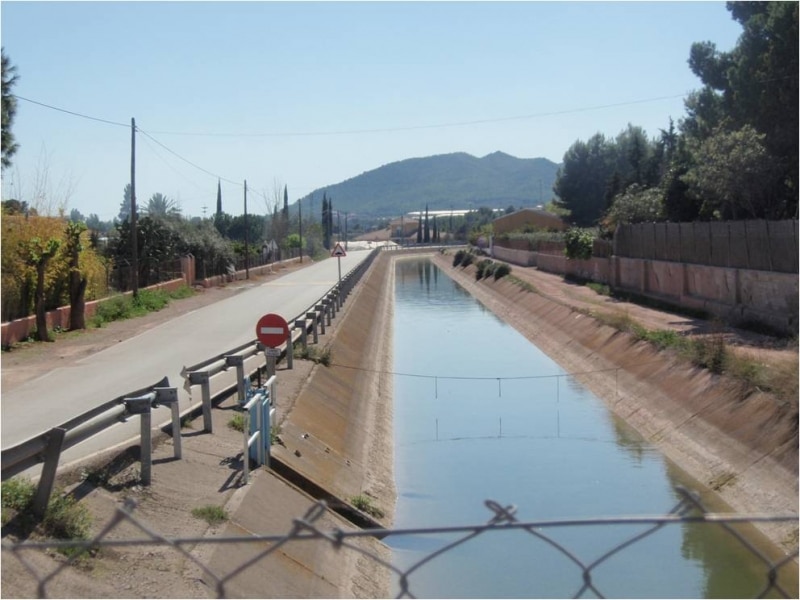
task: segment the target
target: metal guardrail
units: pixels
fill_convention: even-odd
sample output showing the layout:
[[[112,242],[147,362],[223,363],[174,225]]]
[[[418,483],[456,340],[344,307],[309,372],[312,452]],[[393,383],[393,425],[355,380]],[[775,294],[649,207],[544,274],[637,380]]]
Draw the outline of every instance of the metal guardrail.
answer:
[[[282,357],[286,359],[288,368],[293,368],[293,348],[298,341],[305,350],[307,346],[309,333],[313,338],[313,342],[317,344],[319,333],[324,334],[326,325],[330,326],[337,313],[341,309],[346,298],[378,255],[379,249],[371,252],[369,257],[343,276],[339,282],[306,309],[292,319],[288,319],[290,330],[288,340],[277,349],[280,353],[280,357],[271,357],[264,355],[265,363],[258,362],[250,371],[245,371],[245,361],[264,352],[265,347],[256,339],[191,366],[184,368],[181,373],[185,380],[184,388],[188,391],[195,385],[201,385],[203,419],[205,432],[212,432],[211,410],[214,398],[229,394],[233,389],[233,385],[212,391],[212,378],[233,366],[237,368],[236,388],[240,404],[244,402],[245,397],[244,384],[245,377],[257,376],[260,386],[261,370],[265,370],[268,377],[275,373],[270,371],[271,361]]]
[[[164,404],[171,406],[175,458],[180,458],[180,419],[177,389],[169,387],[169,378],[165,377],[157,383],[121,396],[87,411],[58,426],[2,451],[2,481],[9,479],[32,467],[43,464],[34,502],[34,512],[39,516],[44,515],[54,484],[61,453],[99,432],[120,422],[133,415],[141,415],[141,435],[142,461],[141,480],[144,485],[150,484],[151,415],[150,410]],[[194,385],[202,385],[202,406],[205,432],[212,432],[211,417],[212,398],[231,392],[232,386],[212,393],[210,382],[212,377],[232,367],[237,369],[236,387],[240,403],[245,403],[245,361],[265,350],[258,341],[254,340],[182,371],[187,391]],[[299,341],[306,347],[308,333],[312,332],[314,341],[318,340],[318,325],[324,334],[325,324],[330,325],[332,319],[363,274],[372,263],[378,251],[374,250],[370,256],[345,275],[333,288],[294,319],[289,339],[284,345],[282,352],[287,358],[288,367],[292,368],[294,342]],[[262,365],[250,373],[257,372],[260,379]]]
[[[167,403],[172,408],[173,437],[178,436],[175,446],[176,458],[180,458],[180,431],[177,389],[169,387],[169,378],[165,377],[155,384],[116,398],[15,446],[1,451],[2,481],[4,481],[40,463],[43,467],[33,505],[34,514],[43,517],[53,488],[61,453],[98,433],[134,415],[141,415],[141,440],[142,484],[150,485],[151,409]]]

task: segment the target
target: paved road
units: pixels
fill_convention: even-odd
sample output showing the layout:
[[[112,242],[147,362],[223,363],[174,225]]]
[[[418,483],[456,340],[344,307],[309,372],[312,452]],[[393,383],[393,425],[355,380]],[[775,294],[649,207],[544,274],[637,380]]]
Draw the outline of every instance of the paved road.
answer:
[[[227,299],[191,312],[77,362],[74,366],[57,369],[3,394],[0,409],[2,420],[2,447],[7,448],[39,434],[107,401],[153,384],[167,375],[171,387],[178,387],[181,410],[189,406],[189,396],[182,388],[184,381],[180,374],[183,367],[197,364],[255,339],[255,326],[259,317],[267,313],[278,313],[288,320],[301,314],[329,291],[339,280],[339,259],[343,276],[368,257],[369,250],[352,250],[342,259],[330,258],[251,288]],[[64,453],[65,461],[73,461],[138,435],[138,419],[130,419],[128,423],[114,427]],[[161,407],[153,417],[153,424],[169,421],[169,412]],[[197,404],[199,394],[195,394],[191,404]]]

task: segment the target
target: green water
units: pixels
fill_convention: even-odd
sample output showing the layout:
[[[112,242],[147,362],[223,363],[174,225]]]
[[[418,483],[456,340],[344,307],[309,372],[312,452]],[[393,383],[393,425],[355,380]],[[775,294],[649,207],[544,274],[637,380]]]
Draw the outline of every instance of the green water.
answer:
[[[657,450],[609,413],[602,403],[532,344],[484,308],[429,261],[398,261],[394,326],[394,400],[396,481],[398,492],[395,528],[434,528],[488,523],[494,514],[485,505],[486,500],[516,507],[516,518],[524,523],[604,517],[660,516],[672,511],[681,498],[675,487],[686,483]],[[543,525],[532,532],[522,530],[486,531],[409,572],[407,592],[417,597],[495,598],[500,597],[735,598],[756,596],[767,586],[767,569],[753,554],[717,524],[669,524],[592,566],[607,553],[653,527],[646,524]],[[394,564],[406,571],[436,551],[468,534],[435,533],[392,536],[385,541],[394,549]],[[398,580],[393,593],[403,591]]]

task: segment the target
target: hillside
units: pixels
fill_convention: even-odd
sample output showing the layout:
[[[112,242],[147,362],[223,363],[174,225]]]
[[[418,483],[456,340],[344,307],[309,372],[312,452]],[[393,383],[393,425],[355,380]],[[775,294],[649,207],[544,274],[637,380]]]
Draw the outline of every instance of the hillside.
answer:
[[[324,192],[332,199],[335,210],[371,217],[389,217],[416,210],[424,210],[426,205],[432,210],[479,208],[483,206],[494,208],[533,206],[547,202],[552,196],[552,189],[559,165],[545,158],[520,159],[501,152],[495,152],[479,159],[464,152],[408,159],[383,166],[337,184],[318,189],[300,200],[304,202],[313,195],[316,202],[320,202]]]

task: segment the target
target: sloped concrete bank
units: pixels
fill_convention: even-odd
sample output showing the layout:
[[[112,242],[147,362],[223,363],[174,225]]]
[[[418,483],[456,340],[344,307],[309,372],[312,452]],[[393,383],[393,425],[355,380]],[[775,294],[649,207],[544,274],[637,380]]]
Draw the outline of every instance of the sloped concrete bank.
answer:
[[[796,513],[798,505],[798,445],[796,409],[768,394],[747,391],[737,383],[692,366],[668,353],[656,349],[565,305],[526,290],[508,279],[475,281],[473,265],[465,269],[452,267],[452,256],[434,255],[431,259],[483,304],[523,334],[566,370],[572,373],[619,417],[636,429],[685,472],[712,491],[737,513]],[[797,545],[797,523],[762,523],[757,526],[772,542],[785,550]]]
[[[316,366],[289,408],[280,425],[281,444],[273,446],[273,455],[289,469],[335,498],[348,501],[359,495],[378,511],[374,516],[383,526],[390,526],[393,518],[395,498],[393,463],[392,379],[386,373],[391,370],[392,354],[393,269],[391,256],[387,253],[378,257],[346,303],[334,336],[325,346],[331,357],[331,366]],[[361,555],[356,559],[340,565],[340,594],[345,597],[373,597],[389,597],[391,581],[390,573],[373,558]],[[372,551],[386,562],[391,562],[390,549],[377,542]]]

